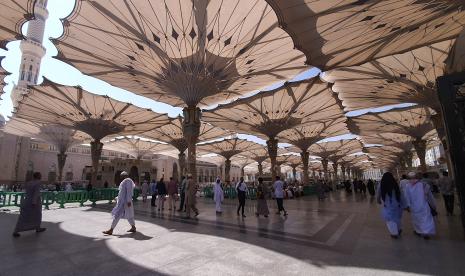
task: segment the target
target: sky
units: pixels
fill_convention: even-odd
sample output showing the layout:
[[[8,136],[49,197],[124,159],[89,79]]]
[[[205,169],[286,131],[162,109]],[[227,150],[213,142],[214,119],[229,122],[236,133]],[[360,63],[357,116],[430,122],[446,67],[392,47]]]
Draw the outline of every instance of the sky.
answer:
[[[105,82],[83,74],[75,68],[54,58],[57,53],[55,46],[48,38],[58,38],[63,33],[63,27],[60,18],[64,18],[72,12],[74,5],[74,0],[48,0],[49,17],[46,23],[44,38],[44,46],[47,50],[46,54],[42,60],[40,75],[56,83],[73,86],[78,85],[82,86],[86,91],[101,95],[107,95],[117,100],[128,102],[140,107],[149,108],[159,113],[166,113],[172,117],[182,114],[182,108],[172,106],[143,97],[123,89],[112,86]],[[11,90],[18,79],[21,54],[19,47],[20,41],[12,41],[7,46],[8,51],[0,50],[0,56],[5,56],[1,64],[4,69],[11,73],[4,81],[8,84],[4,87],[5,92],[0,103],[0,113],[6,118],[11,115],[13,108],[10,96]],[[313,68],[296,76],[292,81],[296,81],[317,76],[321,73],[317,68]],[[349,112],[348,116],[356,116],[371,111],[379,112],[393,107],[384,107],[377,109],[371,109]],[[252,135],[239,134],[238,137],[256,142],[265,145],[265,141]],[[341,135],[343,136],[333,137],[323,140],[330,141],[355,138],[355,135]],[[283,84],[280,82],[262,90],[270,90],[278,87]],[[23,27],[23,33],[26,34],[27,26],[27,22]],[[253,95],[259,91],[252,91],[248,96]],[[280,144],[280,146],[289,146],[286,144]],[[43,81],[41,77],[39,83]]]

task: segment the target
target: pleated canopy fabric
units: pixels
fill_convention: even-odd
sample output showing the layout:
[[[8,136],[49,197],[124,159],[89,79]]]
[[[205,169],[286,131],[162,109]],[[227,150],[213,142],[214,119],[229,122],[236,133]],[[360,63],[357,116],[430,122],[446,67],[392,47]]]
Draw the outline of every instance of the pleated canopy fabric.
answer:
[[[370,157],[365,154],[362,154],[358,155],[348,155],[341,157],[338,161],[338,162],[342,167],[342,165],[346,167],[349,166],[349,167],[354,165],[360,162],[366,162],[371,160]]]
[[[34,19],[34,4],[36,0],[2,0],[0,3],[0,48],[7,50],[6,45],[9,41],[25,39],[21,32],[22,25],[27,21]]]
[[[236,155],[231,158],[232,165],[233,164],[239,166],[241,169],[250,164],[254,163],[255,161],[252,159],[246,156],[240,155]]]
[[[383,106],[409,102],[419,104],[430,107],[439,112],[440,108],[439,101],[436,90],[436,79],[440,76],[444,75],[445,69],[445,62],[454,44],[454,40],[449,40],[411,50],[404,53],[385,57],[371,61],[362,65],[332,70],[323,74],[323,79],[333,83],[332,90],[338,93],[339,98],[342,100],[346,111],[369,108],[374,108]]]
[[[107,149],[122,152],[130,155],[137,159],[140,159],[154,154],[158,154],[169,151],[173,149],[173,147],[169,145],[135,136],[126,136],[122,137],[117,137],[104,142],[104,148]]]
[[[172,145],[177,148],[180,152],[184,152],[187,148],[187,142],[184,136],[182,122],[182,117],[178,117],[172,120],[171,122],[152,130],[140,135],[152,139],[157,140],[168,143]],[[199,135],[198,142],[205,142],[224,137],[234,134],[228,130],[223,129],[204,122],[201,122]]]
[[[281,80],[286,80],[307,69],[303,53],[295,49],[291,37],[279,27],[278,20],[272,8],[263,0],[193,1],[189,0],[171,1],[123,1],[119,0],[99,1],[91,1],[77,0],[74,10],[64,23],[64,35],[55,41],[59,54],[59,59],[70,63],[84,73],[101,79],[113,85],[174,106],[208,106],[270,85]]]
[[[378,113],[368,113],[355,117],[349,118],[348,124],[349,128],[353,133],[363,135],[371,135],[381,133],[392,133],[408,135],[416,139],[421,139],[428,133],[434,129],[431,120],[431,109],[424,107],[408,107],[406,108],[400,108]]]
[[[243,139],[235,138],[226,139],[219,141],[212,142],[198,145],[198,150],[210,153],[214,153],[222,156],[227,159],[229,159],[235,155],[252,150],[258,149],[262,147],[260,144]]]
[[[309,147],[309,151],[311,155],[315,155],[325,159],[331,160],[332,162],[337,161],[344,156],[359,152],[361,152],[363,147],[362,143],[357,139],[344,139],[342,140],[316,143]]]
[[[323,82],[316,78],[295,82],[287,82],[282,86],[270,91],[264,91],[250,97],[238,100],[228,104],[222,105],[210,110],[204,110],[203,115],[203,120],[217,126],[244,133],[253,134],[265,139],[274,138],[283,131],[289,129],[302,125],[309,125],[327,122],[343,116],[342,108],[334,93],[331,92],[327,83]]]
[[[300,156],[292,155],[288,156],[288,157],[286,161],[287,164],[292,167],[296,167],[302,164],[302,161]]]
[[[268,151],[266,147],[262,146],[261,147],[257,147],[256,149],[246,151],[246,152],[241,153],[241,155],[246,156],[250,158],[259,163],[261,163],[268,159]]]
[[[6,124],[3,130],[7,133],[19,136],[34,138],[53,145],[55,146],[59,152],[63,153],[73,146],[87,142],[91,140],[90,136],[83,132],[53,124],[44,124],[30,121],[16,117],[12,117]]]
[[[293,145],[299,148],[300,150],[305,151],[313,144],[325,138],[337,136],[349,133],[346,123],[346,118],[341,111],[341,117],[331,120],[325,122],[317,123],[306,125],[299,126],[289,129],[282,131],[278,136],[279,140]]]
[[[324,71],[340,67],[359,65],[374,59],[408,51],[412,49],[457,37],[465,24],[465,1],[433,0],[342,0],[338,1],[318,0],[267,0],[278,16],[280,24],[292,37],[297,48],[303,51],[307,57],[307,63],[317,67]]]
[[[461,72],[465,71],[465,28],[460,34],[456,40],[452,48],[446,61],[446,73],[449,74]]]
[[[386,133],[376,133],[368,135],[363,135],[359,137],[364,141],[365,144],[373,144],[380,145],[391,146],[402,149],[404,152],[412,150],[412,142],[414,139],[413,137],[408,135],[396,133]]]
[[[156,113],[151,110],[138,107],[131,104],[118,101],[106,96],[97,95],[86,91],[79,87],[73,87],[58,85],[47,80],[40,86],[29,86],[29,94],[25,94],[16,107],[14,113],[16,117],[25,119],[35,123],[48,124],[54,124],[81,131],[89,135],[95,140],[100,140],[109,135],[135,135],[169,123],[171,119],[165,114]]]

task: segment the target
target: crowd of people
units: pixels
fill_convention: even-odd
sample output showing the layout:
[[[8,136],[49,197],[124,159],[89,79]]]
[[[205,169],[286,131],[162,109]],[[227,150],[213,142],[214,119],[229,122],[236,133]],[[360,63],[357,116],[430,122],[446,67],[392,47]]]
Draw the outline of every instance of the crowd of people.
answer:
[[[402,225],[401,223],[403,211],[409,212],[414,230],[414,234],[427,239],[436,234],[436,230],[434,217],[438,215],[437,208],[433,194],[433,184],[426,174],[411,172],[403,176],[398,184],[391,172],[386,172],[383,176],[377,189],[377,202],[382,205],[382,214],[391,237],[396,239],[400,237],[402,232]],[[445,207],[448,216],[453,215],[454,207],[454,185],[447,172],[443,172],[443,176],[438,181],[438,189],[443,195]]]
[[[414,233],[419,236],[428,239],[436,233],[434,218],[437,214],[436,204],[433,195],[433,186],[437,186],[443,197],[446,211],[448,216],[453,215],[454,209],[454,183],[448,176],[448,172],[443,172],[443,176],[435,183],[429,180],[428,175],[412,172],[402,176],[399,184],[391,172],[385,172],[379,183],[370,179],[366,182],[356,179],[351,182],[347,180],[342,183],[347,194],[354,192],[364,196],[368,193],[372,198],[376,198],[377,202],[382,205],[381,213],[391,237],[397,239],[402,235],[402,216],[404,211],[410,212]],[[186,218],[190,218],[193,211],[195,217],[199,215],[199,211],[196,206],[196,195],[198,191],[198,187],[190,174],[182,178],[180,184],[172,177],[167,184],[162,177],[159,181],[144,181],[140,187],[143,204],[148,201],[148,196],[151,196],[151,206],[163,212],[166,200],[168,200],[168,209],[172,211],[176,210],[176,201],[180,201],[178,212],[185,212]],[[41,177],[40,173],[34,173],[33,180],[25,184],[26,195],[21,204],[21,213],[12,236],[19,237],[19,232],[33,230],[40,232],[46,231],[41,226],[41,212],[42,208],[40,199]],[[256,184],[252,184],[257,189],[255,215],[268,217],[270,213],[267,199],[272,198],[276,199],[277,214],[287,216],[287,212],[284,207],[284,198],[291,196],[291,188],[295,189],[293,185],[288,185],[277,176],[270,187],[260,176]],[[133,202],[134,190],[137,186],[125,171],[120,174],[123,179],[119,186],[119,192],[116,205],[112,211],[113,220],[109,229],[102,233],[110,236],[121,218],[127,219],[131,227],[127,232],[136,232]],[[246,211],[245,206],[249,187],[242,177],[235,185],[238,200],[237,215],[246,218]],[[218,176],[213,187],[213,199],[215,203],[215,211],[219,215],[223,213],[222,204],[225,198],[224,193],[225,185]],[[317,180],[316,189],[319,200],[323,200],[332,188],[325,180]],[[72,186],[67,184],[64,189],[71,192]],[[292,194],[299,193],[296,189]],[[93,187],[87,185],[88,189]]]

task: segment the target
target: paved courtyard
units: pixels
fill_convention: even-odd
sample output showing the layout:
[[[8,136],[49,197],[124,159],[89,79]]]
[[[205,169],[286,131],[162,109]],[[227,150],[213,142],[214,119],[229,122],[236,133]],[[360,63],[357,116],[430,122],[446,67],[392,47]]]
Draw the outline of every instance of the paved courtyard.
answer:
[[[218,217],[215,213],[213,201],[200,198],[198,206],[201,212],[197,219],[185,220],[179,213],[168,211],[166,206],[163,213],[151,208],[149,203],[136,202],[136,221],[138,233],[129,235],[125,231],[130,228],[125,220],[120,222],[113,237],[100,234],[110,226],[112,205],[103,203],[93,207],[69,207],[65,209],[54,209],[43,212],[44,225],[48,230],[41,234],[25,233],[17,240],[11,236],[18,214],[15,210],[0,213],[0,275],[217,275],[465,275],[465,246],[459,216],[445,217],[442,209],[438,222],[438,236],[434,239],[426,241],[413,235],[408,214],[404,216],[404,236],[399,240],[391,240],[380,217],[377,204],[369,198],[357,196],[345,197],[344,193],[337,192],[324,202],[320,202],[314,197],[284,201],[289,213],[287,218],[274,215],[275,202],[269,201],[272,213],[268,219],[254,216],[254,201],[248,201],[247,216],[244,220],[235,215],[236,200],[226,201],[224,214]]]

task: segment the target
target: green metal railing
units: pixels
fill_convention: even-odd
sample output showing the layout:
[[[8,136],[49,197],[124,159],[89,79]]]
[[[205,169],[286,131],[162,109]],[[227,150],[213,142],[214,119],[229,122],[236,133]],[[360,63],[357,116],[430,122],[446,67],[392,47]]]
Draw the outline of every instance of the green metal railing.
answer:
[[[82,207],[86,201],[92,202],[92,206],[95,206],[97,201],[102,201],[106,200],[110,203],[118,196],[118,189],[112,188],[94,189],[90,191],[80,190],[67,192],[63,191],[54,192],[52,191],[45,191],[41,192],[42,205],[49,210],[49,206],[55,203],[59,204],[59,208],[64,208],[66,203],[79,203]],[[20,206],[25,194],[24,192],[0,192],[0,208],[3,207]],[[136,201],[140,194],[140,190],[135,189],[134,191],[133,200]]]

